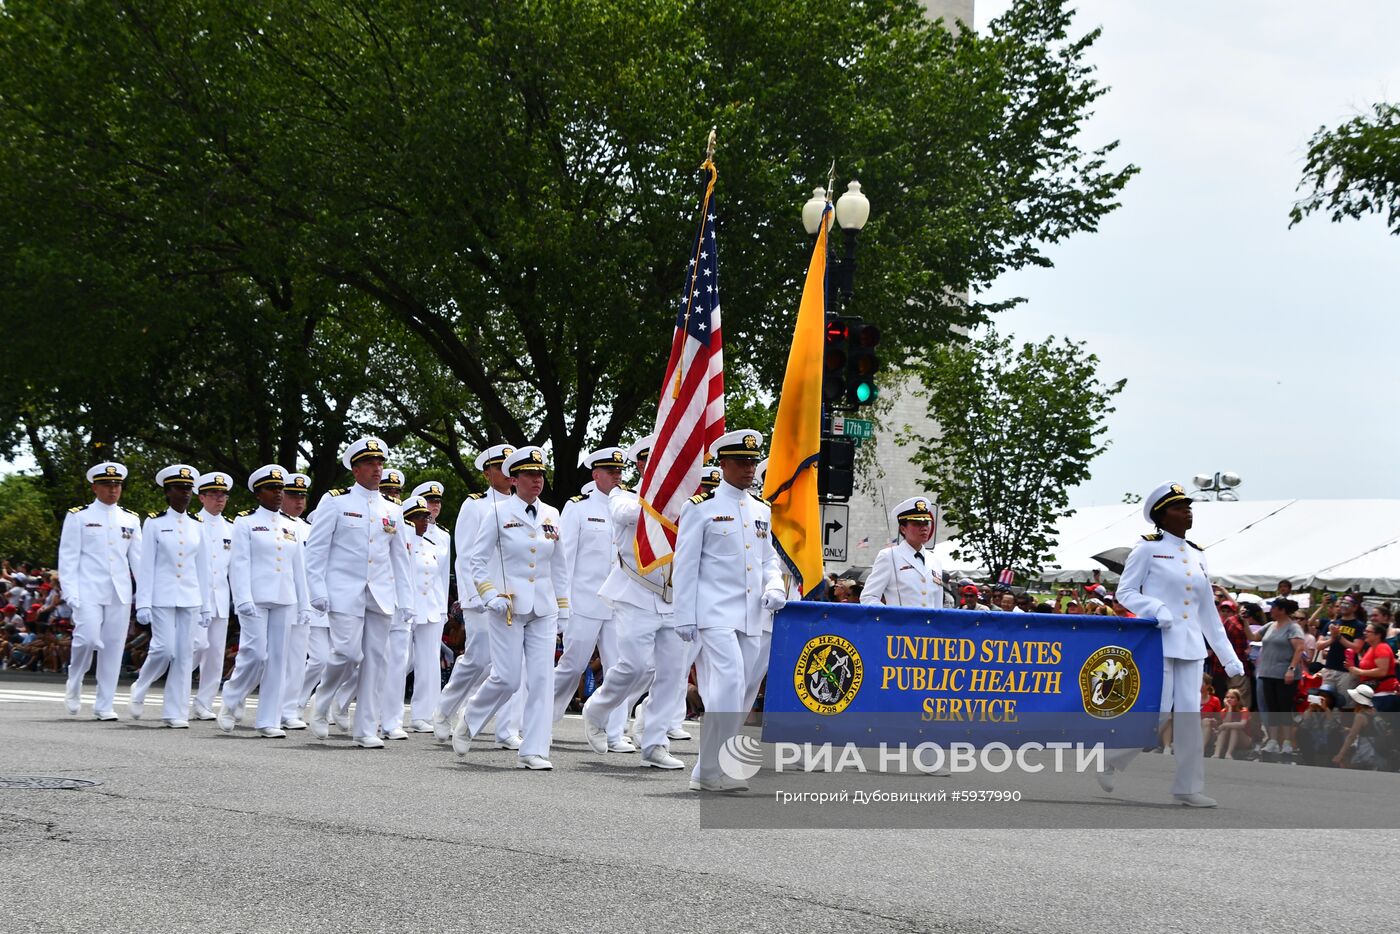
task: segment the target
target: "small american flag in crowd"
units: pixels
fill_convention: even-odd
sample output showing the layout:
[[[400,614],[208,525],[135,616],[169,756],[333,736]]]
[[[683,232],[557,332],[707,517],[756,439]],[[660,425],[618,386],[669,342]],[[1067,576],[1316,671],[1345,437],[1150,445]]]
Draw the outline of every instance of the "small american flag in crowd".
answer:
[[[1014,572],[1009,568],[1005,568],[1000,573],[998,577],[998,583],[1004,585],[1011,586],[1014,582]]]
[[[722,346],[714,189],[717,172],[709,159],[703,167],[709,174],[698,227],[686,272],[686,286],[679,299],[672,345],[655,425],[656,438],[639,491],[643,514],[637,528],[635,547],[639,570],[645,573],[670,562],[675,543],[676,523],[682,505],[695,491],[691,477],[703,462],[704,452],[725,430]]]

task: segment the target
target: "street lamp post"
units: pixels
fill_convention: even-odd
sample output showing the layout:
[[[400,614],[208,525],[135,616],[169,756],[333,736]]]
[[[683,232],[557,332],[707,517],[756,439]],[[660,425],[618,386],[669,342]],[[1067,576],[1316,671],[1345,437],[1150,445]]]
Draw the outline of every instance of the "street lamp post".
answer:
[[[870,203],[861,190],[860,182],[852,179],[847,190],[836,202],[832,217],[828,217],[828,231],[833,223],[840,225],[843,233],[844,249],[840,258],[828,247],[827,270],[826,315],[828,319],[839,316],[851,300],[856,264],[856,243],[859,234],[869,219]],[[809,236],[815,239],[818,234],[824,210],[830,201],[830,194],[825,188],[820,187],[813,189],[813,195],[802,207],[803,225]]]
[[[1218,471],[1213,474],[1198,474],[1193,477],[1193,485],[1197,487],[1198,492],[1194,493],[1191,498],[1196,501],[1238,501],[1239,497],[1233,490],[1242,483],[1241,477],[1233,471]]]

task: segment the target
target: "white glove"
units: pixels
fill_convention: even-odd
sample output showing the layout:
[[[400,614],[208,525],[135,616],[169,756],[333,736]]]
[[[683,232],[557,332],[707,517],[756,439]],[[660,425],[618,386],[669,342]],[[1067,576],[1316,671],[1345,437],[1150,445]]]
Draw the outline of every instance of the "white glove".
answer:
[[[681,625],[676,627],[676,633],[682,641],[689,643],[694,641],[698,634],[698,629],[696,625]]]
[[[1240,676],[1244,674],[1244,666],[1237,658],[1235,661],[1225,664],[1224,669],[1226,676],[1232,678]]]
[[[152,625],[152,610],[148,607],[141,607],[136,610],[136,616],[137,622],[143,625],[148,626]]]
[[[486,604],[487,609],[503,615],[512,607],[510,601],[507,597],[498,594],[489,600]]]
[[[235,610],[238,616],[243,617],[255,617],[259,615],[257,606],[253,601],[241,603],[236,605]]]
[[[1174,618],[1170,611],[1163,607],[1157,614],[1157,625],[1159,629],[1165,630],[1170,628],[1174,622]]]
[[[199,627],[207,629],[210,625],[213,617],[212,613],[205,611],[201,611],[198,620]]]
[[[772,612],[776,612],[784,608],[787,602],[786,595],[779,591],[766,591],[762,597],[762,605],[764,609]]]
[[[399,608],[398,613],[400,623],[412,627],[416,618],[416,614],[412,608]]]
[[[312,608],[319,613],[325,613],[328,609],[328,600],[323,597],[315,598],[310,601]]]

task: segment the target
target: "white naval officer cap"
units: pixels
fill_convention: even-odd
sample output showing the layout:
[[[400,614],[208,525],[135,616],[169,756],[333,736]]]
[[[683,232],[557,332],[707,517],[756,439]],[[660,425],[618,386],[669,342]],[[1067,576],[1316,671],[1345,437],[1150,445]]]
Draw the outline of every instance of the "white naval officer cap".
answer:
[[[510,476],[525,472],[546,473],[547,465],[543,449],[534,445],[528,445],[518,449],[505,458],[502,468]]]
[[[620,447],[605,447],[594,451],[584,454],[581,460],[581,465],[593,469],[623,469],[626,465],[626,455]]]
[[[197,492],[201,494],[208,493],[226,493],[231,490],[232,482],[231,477],[227,474],[216,470],[199,475],[196,484]]]
[[[403,504],[402,511],[402,515],[404,519],[411,519],[418,515],[429,516],[430,512],[426,498],[420,495],[413,495]]]
[[[198,470],[191,466],[183,464],[174,464],[166,467],[157,472],[155,479],[156,485],[161,487],[185,485],[193,488],[200,475]]]
[[[1143,501],[1142,513],[1146,521],[1155,524],[1154,514],[1167,506],[1180,501],[1190,501],[1182,486],[1175,482],[1165,482],[1158,485]]]
[[[382,439],[371,436],[367,436],[359,439],[349,445],[343,454],[342,463],[346,469],[351,469],[355,463],[368,458],[377,458],[387,461],[390,451],[387,445]]]
[[[284,468],[276,464],[269,464],[256,469],[249,477],[247,483],[249,491],[255,491],[262,488],[284,487],[288,473]]]
[[[709,465],[697,468],[693,476],[694,483],[692,488],[702,491],[716,489],[722,480],[722,470],[716,465]]]
[[[440,482],[429,480],[419,484],[410,492],[410,498],[417,497],[427,498],[432,497],[440,499],[443,495],[443,487]]]
[[[932,509],[934,499],[926,494],[906,499],[897,504],[891,511],[892,517],[898,522],[911,521],[932,521],[934,517]]]
[[[284,487],[284,492],[292,494],[297,494],[306,495],[309,491],[311,485],[311,481],[308,475],[301,473],[292,473],[287,476]]]
[[[482,451],[475,460],[475,468],[479,471],[485,471],[489,466],[501,467],[506,457],[512,454],[518,446],[510,444],[496,444]]]
[[[400,470],[392,468],[386,468],[382,474],[379,486],[382,487],[387,486],[400,489],[403,487],[405,481],[404,474]]]
[[[103,462],[91,467],[85,475],[89,483],[106,482],[123,482],[129,472],[124,465],[114,462]]]
[[[651,433],[635,441],[624,451],[626,459],[634,463],[640,458],[649,457],[651,449],[656,440],[656,433]]]
[[[726,457],[731,457],[760,460],[762,456],[763,435],[754,429],[739,429],[720,436],[711,447],[711,453],[716,460]]]

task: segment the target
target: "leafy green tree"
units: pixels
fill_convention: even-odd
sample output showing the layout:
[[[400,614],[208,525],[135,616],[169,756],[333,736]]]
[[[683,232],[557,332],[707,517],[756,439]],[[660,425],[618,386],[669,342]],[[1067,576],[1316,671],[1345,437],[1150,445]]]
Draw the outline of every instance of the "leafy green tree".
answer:
[[[1355,117],[1332,129],[1321,127],[1311,138],[1300,188],[1307,187],[1311,189],[1291,210],[1291,225],[1298,223],[1306,216],[1320,211],[1328,214],[1333,222],[1376,214],[1382,214],[1392,234],[1400,234],[1400,106],[1389,103],[1376,103],[1368,114]]]
[[[15,562],[26,560],[52,567],[56,563],[59,527],[55,524],[41,485],[37,479],[19,474],[10,474],[0,479],[0,556]]]
[[[432,446],[461,474],[466,453],[498,440],[547,442],[566,471],[588,445],[618,442],[650,424],[695,210],[694,169],[708,128],[719,127],[719,203],[726,342],[734,390],[777,391],[806,259],[796,208],[832,158],[876,199],[874,217],[862,236],[861,311],[884,329],[888,359],[953,336],[998,308],[960,301],[1011,268],[1048,264],[1041,246],[1096,226],[1135,169],[1108,165],[1114,145],[1086,149],[1078,132],[1104,90],[1083,58],[1099,32],[1073,35],[1066,0],[1021,0],[981,34],[933,25],[914,0],[524,0],[516,3],[146,0],[111,3],[9,0],[0,9],[0,288],[9,303],[56,324],[66,339],[58,410],[38,365],[19,374],[36,425],[56,415],[77,435],[105,445],[129,439],[239,474],[265,459],[305,456],[319,485],[330,481],[339,444],[363,428]]]
[[[1107,447],[1105,420],[1126,380],[1106,384],[1098,378],[1099,361],[1083,344],[1057,338],[1018,346],[989,328],[968,343],[935,348],[919,368],[920,394],[928,400],[929,412],[943,428],[942,438],[930,439],[903,434],[899,443],[914,446],[913,461],[923,469],[925,481],[938,498],[947,521],[958,530],[958,558],[981,561],[990,574],[1008,567],[1034,575],[1051,556],[1053,527],[1068,511],[1068,489],[1090,478],[1089,463]]]

